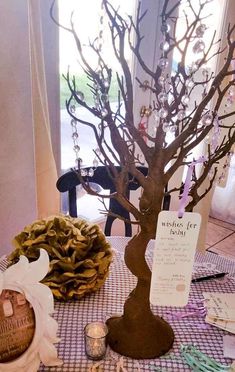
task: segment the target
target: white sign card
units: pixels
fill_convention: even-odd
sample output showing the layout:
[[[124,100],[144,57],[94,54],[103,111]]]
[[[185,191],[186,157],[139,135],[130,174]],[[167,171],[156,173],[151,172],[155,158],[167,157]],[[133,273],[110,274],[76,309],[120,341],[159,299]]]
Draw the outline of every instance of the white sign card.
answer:
[[[167,306],[177,306],[182,307],[186,305],[188,301],[190,287],[194,260],[195,252],[200,228],[201,216],[197,213],[185,212],[182,218],[178,218],[178,212],[168,211],[161,211],[158,218],[156,237],[154,251],[152,273],[150,293],[150,301],[152,305]]]

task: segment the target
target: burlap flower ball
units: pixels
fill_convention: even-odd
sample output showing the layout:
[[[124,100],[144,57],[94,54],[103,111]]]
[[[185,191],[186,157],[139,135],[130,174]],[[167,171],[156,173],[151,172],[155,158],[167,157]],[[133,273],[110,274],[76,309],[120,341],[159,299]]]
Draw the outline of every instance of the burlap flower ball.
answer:
[[[55,298],[61,300],[79,299],[88,293],[98,290],[104,284],[109,272],[109,268],[112,258],[112,251],[110,245],[106,240],[105,236],[99,226],[94,224],[90,224],[84,220],[67,216],[54,216],[49,218],[36,221],[25,227],[23,231],[14,238],[13,243],[15,249],[8,258],[10,264],[16,263],[20,255],[24,255],[31,261],[38,259],[40,247],[46,250],[50,259],[50,269],[47,275],[42,282],[50,287]]]

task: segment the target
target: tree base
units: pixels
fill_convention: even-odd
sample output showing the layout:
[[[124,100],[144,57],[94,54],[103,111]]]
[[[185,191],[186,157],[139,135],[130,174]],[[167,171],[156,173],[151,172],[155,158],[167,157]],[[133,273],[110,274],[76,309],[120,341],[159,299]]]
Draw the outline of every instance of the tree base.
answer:
[[[142,318],[142,321],[137,320],[129,324],[123,316],[119,317],[112,317],[106,321],[109,331],[107,340],[110,347],[116,352],[122,355],[136,359],[149,359],[159,357],[167,353],[172,346],[174,339],[174,333],[170,325],[160,317],[152,315],[151,319]]]

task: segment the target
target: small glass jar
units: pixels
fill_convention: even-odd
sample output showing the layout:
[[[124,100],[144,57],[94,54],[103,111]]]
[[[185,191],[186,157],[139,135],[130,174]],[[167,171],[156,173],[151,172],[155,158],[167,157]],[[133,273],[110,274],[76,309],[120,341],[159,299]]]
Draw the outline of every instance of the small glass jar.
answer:
[[[88,358],[94,360],[99,360],[105,357],[107,345],[106,341],[106,337],[108,333],[108,329],[105,323],[101,322],[93,322],[87,324],[84,330],[85,344],[85,351]]]

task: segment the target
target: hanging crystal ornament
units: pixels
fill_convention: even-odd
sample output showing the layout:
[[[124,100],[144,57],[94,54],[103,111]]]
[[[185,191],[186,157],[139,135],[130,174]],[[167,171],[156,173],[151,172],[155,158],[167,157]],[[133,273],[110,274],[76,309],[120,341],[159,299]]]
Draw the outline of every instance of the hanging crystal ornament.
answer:
[[[93,161],[93,165],[96,169],[97,168],[99,163],[97,158],[96,157]]]
[[[219,183],[225,180],[227,171],[230,165],[231,159],[233,155],[233,153],[232,152],[228,152],[226,158],[225,163],[224,163],[222,172],[218,179],[218,181]]]
[[[160,123],[160,121],[159,112],[157,111],[153,111],[153,115],[155,122],[156,127],[158,127]]]
[[[107,84],[107,83],[104,78],[102,70],[102,66],[101,53],[103,48],[104,38],[103,40],[104,28],[104,6],[103,1],[101,1],[101,5],[99,23],[99,31],[97,41],[98,60],[97,65],[97,81],[94,81],[93,85],[95,92],[94,96],[93,96],[95,108],[98,110],[100,110],[101,103],[101,99],[100,94],[101,94],[100,89],[100,83],[101,81],[104,85]]]
[[[193,48],[193,52],[196,54],[198,54],[204,51],[205,47],[205,42],[203,40],[199,40],[194,44]]]
[[[213,118],[212,114],[208,113],[204,115],[201,120],[203,125],[206,127],[212,124],[213,120]]]
[[[159,60],[158,65],[161,70],[161,74],[158,79],[158,83],[159,85],[160,91],[157,96],[159,106],[158,111],[154,111],[155,125],[155,132],[161,123],[162,125],[162,130],[166,133],[169,129],[169,123],[165,122],[165,120],[169,114],[168,110],[165,106],[168,100],[168,96],[166,92],[166,85],[167,79],[165,75],[166,74],[166,70],[169,64],[168,58],[167,57],[167,53],[170,49],[170,45],[169,41],[170,39],[169,34],[171,27],[166,21],[164,14],[162,17],[161,32],[163,37],[160,43],[160,48],[162,51],[161,57]]]
[[[93,150],[95,154],[95,157],[93,161],[93,165],[95,169],[97,168],[99,164],[99,160],[98,158],[101,154],[101,150],[99,148],[95,148],[97,149]]]
[[[168,131],[169,133],[170,127],[170,126],[168,122],[163,122],[162,128],[163,132],[167,133]]]
[[[170,126],[168,122],[167,124],[166,120],[162,125],[162,129],[164,133],[168,133],[170,130]]]
[[[74,149],[75,155],[75,162],[76,168],[80,168],[82,160],[79,156],[80,151],[80,147],[78,142],[79,140],[78,125],[78,121],[74,118],[72,118],[70,122],[72,129],[73,151]],[[69,108],[71,113],[75,116],[76,116],[76,102],[74,98]]]
[[[177,115],[177,119],[179,120],[183,120],[186,116],[186,111],[182,109],[180,110],[179,111]]]
[[[87,175],[88,174],[86,169],[81,169],[81,171],[80,172],[82,177],[86,177]]]
[[[226,99],[226,106],[229,107],[234,103],[235,99],[235,94],[234,87],[233,87],[229,89]]]
[[[71,113],[75,113],[76,109],[76,105],[74,103],[70,105],[70,111]]]
[[[168,114],[168,110],[166,108],[162,107],[159,111],[159,117],[162,118],[166,118]]]
[[[160,43],[160,49],[165,52],[169,51],[170,46],[169,42],[165,41],[164,41]]]
[[[108,115],[108,111],[104,108],[102,108],[101,113],[102,117],[104,118]]]
[[[161,32],[164,34],[169,33],[171,28],[170,25],[165,22],[163,22],[161,26]]]
[[[108,79],[104,79],[103,82],[105,88],[109,88],[109,86],[110,84]]]
[[[101,100],[104,104],[108,102],[109,97],[108,94],[101,94],[100,98]]]
[[[166,81],[166,79],[162,74],[158,79],[158,81],[159,85],[164,86]]]
[[[95,176],[94,175],[94,169],[92,168],[90,168],[88,172],[88,176],[91,177]]]
[[[97,156],[100,156],[101,155],[101,151],[100,148],[97,148],[94,150]]]
[[[198,26],[195,31],[196,35],[198,38],[202,38],[203,37],[205,32],[207,28],[208,27],[204,24],[202,24]]]
[[[83,92],[79,91],[77,91],[76,94],[77,98],[82,101],[84,101],[85,97]]]
[[[185,86],[190,89],[194,86],[194,82],[192,78],[188,78],[185,82]]]
[[[181,101],[184,106],[187,106],[189,104],[190,98],[187,94],[186,94],[182,96],[182,100]]]
[[[192,63],[189,69],[192,75],[193,75],[193,73],[197,71],[199,69],[200,65],[200,64],[202,61],[202,59],[198,59]]]
[[[108,112],[105,106],[109,99],[108,93],[107,92],[110,85],[109,79],[103,76],[102,65],[101,55],[103,47],[104,41],[103,34],[104,36],[104,14],[105,16],[103,0],[101,1],[101,5],[99,23],[98,46],[98,53],[99,51],[98,60],[97,73],[100,81],[105,89],[101,91],[100,86],[98,81],[94,81],[94,84],[93,84],[95,92],[94,97],[93,95],[95,108],[100,111],[102,118],[104,118],[107,116]],[[98,167],[99,161],[97,155],[99,155],[101,150],[97,149],[94,151],[96,156],[93,160],[93,165],[95,169],[91,168],[89,169],[88,174],[91,178],[94,174],[94,170]]]
[[[168,59],[164,57],[160,58],[160,59],[158,63],[158,66],[162,69],[166,69],[168,67],[169,63]]]
[[[177,125],[173,124],[174,125],[171,125],[169,129],[171,133],[175,133],[177,129]]]
[[[211,180],[213,179],[214,175],[214,170],[212,169],[210,169],[208,173],[208,179]]]
[[[163,92],[159,93],[158,98],[159,102],[163,103],[167,101],[168,100],[168,96],[165,92],[161,91]]]
[[[206,144],[210,144],[211,140],[211,138],[209,134],[205,137],[205,142]]]
[[[221,131],[220,127],[220,123],[217,113],[216,115],[213,122],[213,126],[211,140],[211,145],[210,149],[212,154],[214,154],[219,144],[219,140]]]
[[[209,68],[205,65],[206,66],[203,66],[202,70],[202,74],[207,80],[209,73]]]

